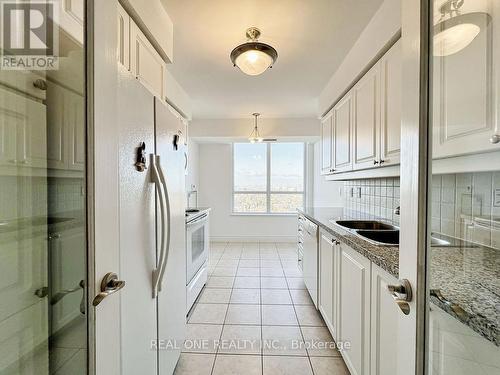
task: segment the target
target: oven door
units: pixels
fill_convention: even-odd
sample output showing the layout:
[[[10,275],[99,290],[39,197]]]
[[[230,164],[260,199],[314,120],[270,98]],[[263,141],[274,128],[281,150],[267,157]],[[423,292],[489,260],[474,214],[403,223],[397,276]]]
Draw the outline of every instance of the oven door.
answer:
[[[201,267],[204,265],[208,258],[208,213],[201,216],[186,224],[187,236],[186,240],[187,256],[186,260],[187,264],[187,275],[186,286],[191,281]]]

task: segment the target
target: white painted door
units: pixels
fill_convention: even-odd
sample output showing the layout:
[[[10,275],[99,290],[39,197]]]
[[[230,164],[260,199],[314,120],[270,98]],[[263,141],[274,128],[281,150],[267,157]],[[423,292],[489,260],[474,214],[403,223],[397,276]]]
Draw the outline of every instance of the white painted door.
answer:
[[[369,260],[344,244],[340,244],[339,277],[340,282],[339,287],[339,313],[338,340],[344,345],[349,342],[350,347],[342,352],[346,364],[352,375],[366,375],[370,374],[370,302],[371,264]]]
[[[65,125],[64,112],[65,107],[64,102],[65,89],[59,85],[49,81],[47,84],[47,106],[51,108],[47,115],[47,160],[48,168],[55,169],[59,169],[63,170],[67,168],[67,129]]]
[[[380,121],[380,165],[391,165],[400,163],[401,133],[401,99],[402,72],[401,67],[402,63],[401,48],[401,41],[399,40],[381,59],[380,63],[381,79],[381,92],[380,96],[381,102],[380,106],[381,110]]]
[[[351,140],[352,134],[352,119],[353,115],[352,110],[352,92],[349,92],[333,109],[333,168],[335,172],[340,172],[352,170],[352,149],[351,151],[352,144]]]
[[[321,121],[321,175],[330,174],[333,172],[332,166],[333,152],[333,141],[332,137],[333,127],[333,117],[332,113],[328,113]]]
[[[330,235],[322,231],[320,232],[319,247],[319,293],[318,304],[319,310],[323,317],[328,328],[334,337],[336,336],[336,331],[335,322],[336,314],[334,313],[336,294],[335,288],[336,284],[334,280],[337,275],[335,268],[336,250],[335,239]]]
[[[368,71],[352,90],[354,103],[353,134],[353,169],[359,169],[370,168],[380,165],[379,136],[380,112],[380,64],[377,63],[373,68]]]
[[[186,264],[185,209],[186,200],[185,193],[184,150],[185,144],[179,119],[167,104],[155,97],[155,111],[156,151],[160,159],[159,163],[166,176],[166,192],[169,203],[167,218],[170,231],[170,237],[167,249],[165,268],[158,295],[158,339],[167,344],[176,344],[172,347],[168,347],[158,351],[158,366],[160,375],[172,375],[180,355],[180,350],[186,337]],[[157,229],[161,223],[157,218]]]
[[[500,355],[498,339],[498,309],[493,307],[500,303],[497,293],[500,278],[498,272],[498,245],[493,241],[498,213],[494,197],[500,187],[498,181],[499,167],[492,166],[486,173],[479,163],[470,163],[467,173],[440,175],[434,169],[433,158],[450,157],[449,162],[465,166],[468,157],[454,159],[453,155],[476,154],[492,151],[496,144],[488,142],[497,122],[489,122],[485,106],[498,113],[498,94],[491,94],[492,87],[498,88],[498,79],[485,78],[485,72],[498,66],[499,53],[498,34],[492,26],[500,15],[500,4],[496,1],[454,3],[459,9],[458,13],[448,14],[442,0],[430,2],[412,1],[403,2],[402,15],[402,53],[403,69],[401,159],[401,203],[399,267],[399,278],[408,280],[411,285],[411,299],[405,304],[404,297],[409,293],[399,293],[399,303],[407,313],[399,312],[397,361],[399,374],[428,374],[451,375],[500,373],[498,359]],[[463,26],[463,19],[473,20],[477,35],[466,42],[456,45],[445,43],[441,34],[450,21],[442,23],[440,8],[445,11],[444,18]],[[483,235],[468,242],[460,228],[464,224],[469,226],[480,225]],[[451,242],[443,247],[431,239],[438,233],[442,234],[450,231],[443,239],[458,238],[463,242]],[[422,23],[422,17],[430,14],[435,16]],[[489,20],[489,27],[484,24],[484,19]],[[438,75],[430,79],[431,71]],[[441,179],[446,184],[437,184]],[[469,344],[472,336],[474,344]]]
[[[156,96],[160,98],[165,98],[165,76],[166,64],[161,57],[135,23],[130,18],[130,69],[135,76]]]
[[[126,283],[126,287],[120,292],[121,316],[121,374],[156,374],[157,364],[157,352],[152,345],[157,337],[157,298],[153,296],[152,281],[152,274],[157,264],[155,217],[155,185],[152,181],[153,168],[151,167],[149,155],[154,153],[155,148],[154,129],[154,111],[153,96],[146,88],[124,69],[120,65],[121,71],[118,92],[118,121],[120,125],[119,140],[119,180],[120,192],[119,201],[120,276]],[[138,171],[135,165],[142,141],[145,145],[144,153],[148,168],[143,171]]]
[[[371,339],[370,374],[375,375],[397,374],[397,358],[394,354],[398,349],[396,338],[398,334],[398,325],[396,323],[399,317],[400,311],[388,292],[387,285],[398,285],[398,280],[376,265],[372,263],[371,274],[371,306],[370,335]]]

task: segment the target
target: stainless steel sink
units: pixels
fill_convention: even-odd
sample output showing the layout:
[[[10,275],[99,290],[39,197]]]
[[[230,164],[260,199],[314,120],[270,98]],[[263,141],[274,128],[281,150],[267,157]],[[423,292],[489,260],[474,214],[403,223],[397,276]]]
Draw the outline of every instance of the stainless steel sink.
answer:
[[[348,229],[359,230],[398,230],[399,228],[393,225],[373,220],[337,220],[333,222],[340,226]]]
[[[376,245],[383,246],[399,246],[399,229],[394,230],[356,230],[356,233],[361,237],[362,237],[369,242]]]

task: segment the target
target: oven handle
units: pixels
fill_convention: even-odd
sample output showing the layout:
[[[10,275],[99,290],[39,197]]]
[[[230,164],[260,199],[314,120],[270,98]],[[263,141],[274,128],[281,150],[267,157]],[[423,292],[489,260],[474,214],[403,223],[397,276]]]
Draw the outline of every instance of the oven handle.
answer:
[[[195,219],[194,220],[187,223],[186,225],[189,227],[202,221],[205,221],[208,215],[206,212],[199,217]]]
[[[167,224],[166,227],[166,235],[165,246],[163,254],[164,257],[162,262],[160,263],[161,267],[158,287],[158,291],[162,291],[162,284],[165,272],[167,265],[168,258],[170,250],[171,230],[171,213],[169,196],[168,189],[165,177],[160,161],[160,157],[158,154],[157,159],[157,166],[161,183],[162,183],[165,197],[166,219]]]

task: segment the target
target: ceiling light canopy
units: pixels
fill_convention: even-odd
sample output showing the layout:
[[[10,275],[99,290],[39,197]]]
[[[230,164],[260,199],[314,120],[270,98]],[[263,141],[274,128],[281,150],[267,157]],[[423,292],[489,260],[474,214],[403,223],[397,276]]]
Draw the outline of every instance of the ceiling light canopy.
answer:
[[[440,7],[441,17],[439,21],[434,27],[434,49],[433,47],[434,55],[442,57],[452,55],[464,49],[478,36],[481,31],[489,25],[491,18],[489,14],[481,12],[477,12],[461,14],[460,10],[465,0],[448,0]]]
[[[246,34],[248,41],[234,48],[230,55],[231,60],[234,66],[239,68],[245,74],[254,76],[261,74],[269,68],[271,68],[277,59],[278,55],[277,51],[272,46],[258,41],[261,34],[259,28],[252,27],[246,30]]]
[[[263,138],[260,136],[258,128],[258,116],[260,116],[260,113],[253,113],[252,116],[254,116],[254,127],[252,132],[249,138],[248,138],[251,143],[259,143],[263,141]]]

